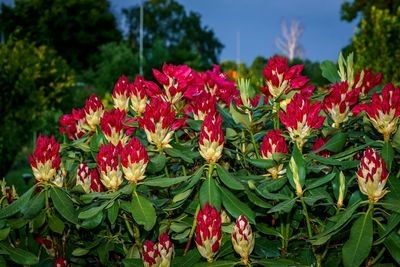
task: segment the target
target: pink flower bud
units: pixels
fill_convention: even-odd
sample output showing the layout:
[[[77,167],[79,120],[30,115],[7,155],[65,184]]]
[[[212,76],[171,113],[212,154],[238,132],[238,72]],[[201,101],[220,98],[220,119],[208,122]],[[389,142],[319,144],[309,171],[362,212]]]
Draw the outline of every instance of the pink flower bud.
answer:
[[[360,191],[364,194],[368,196],[369,200],[373,202],[376,202],[385,195],[388,191],[384,188],[388,177],[388,173],[386,169],[386,165],[384,161],[376,151],[369,147],[367,147],[361,160],[357,174]]]
[[[196,242],[197,248],[199,252],[208,262],[212,262],[214,257],[220,249],[222,233],[221,228],[221,217],[217,210],[206,203],[203,209],[199,211],[196,219],[197,223],[196,232]]]
[[[220,72],[220,68],[218,65],[214,65],[213,70],[209,70],[203,73],[201,77],[203,81],[205,90],[212,95],[215,96],[218,102],[223,102],[229,106],[231,101],[235,99],[239,96],[240,92],[236,87],[234,81],[228,80],[226,74]]]
[[[359,95],[359,89],[354,89],[348,90],[348,83],[345,81],[340,83],[337,83],[330,87],[331,90],[329,94],[324,98],[323,105],[325,112],[330,116],[334,123],[333,126],[339,128],[340,124],[348,120],[348,115],[352,107],[357,103]]]
[[[309,99],[298,93],[293,96],[293,97],[290,103],[287,105],[286,112],[280,111],[279,116],[281,121],[285,126],[288,131],[290,136],[292,140],[296,142],[300,150],[301,150],[307,138],[311,133],[313,129],[317,129],[321,127],[326,117],[319,116],[322,107],[320,102],[312,104]]]
[[[59,127],[59,132],[62,134],[67,134],[69,139],[72,140],[78,139],[82,137],[86,132],[86,131],[83,127],[87,124],[86,122],[86,118],[85,111],[82,109],[73,109],[71,114],[65,114],[60,118],[59,123],[62,127]]]
[[[159,97],[153,97],[150,104],[147,104],[146,109],[144,113],[142,118],[138,118],[139,123],[140,127],[144,129],[149,143],[156,145],[158,150],[162,150],[163,148],[170,147],[169,143],[176,127],[178,126],[177,121],[175,121],[175,111],[173,111],[170,103],[165,101]]]
[[[142,254],[143,262],[143,263],[145,267],[158,267],[160,264],[161,260],[161,256],[156,243],[155,245],[154,242],[147,240],[144,242]]]
[[[55,175],[59,167],[61,162],[59,154],[60,145],[55,140],[54,136],[49,137],[45,136],[39,135],[36,142],[36,147],[33,154],[29,156],[29,161],[35,177],[38,182],[51,182]]]
[[[189,107],[187,111],[193,113],[193,116],[195,120],[204,120],[204,119],[206,115],[211,113],[212,114],[216,113],[216,97],[210,94],[205,91],[199,94],[201,95],[196,96],[188,103]]]
[[[158,244],[157,245],[158,250],[160,254],[161,259],[159,267],[168,267],[171,265],[171,261],[174,253],[174,247],[172,242],[167,234],[164,233],[160,235]]]
[[[81,185],[83,189],[86,193],[95,192],[101,192],[103,191],[103,187],[100,180],[97,170],[95,169],[90,170],[87,164],[88,163],[83,162],[78,166],[77,173],[76,183],[77,185]]]
[[[222,130],[222,120],[220,114],[207,114],[202,124],[201,131],[199,139],[199,148],[201,156],[209,163],[214,163],[218,161],[222,154],[223,147],[224,143],[224,134]]]
[[[144,146],[140,142],[137,138],[133,137],[126,146],[122,149],[121,158],[121,163],[123,171],[125,177],[129,182],[133,182],[135,183],[141,180],[145,177],[144,175],[148,161],[148,157],[147,152]]]
[[[385,141],[389,140],[392,134],[396,131],[400,115],[400,88],[396,88],[390,83],[383,88],[381,96],[376,93],[372,94],[372,100],[369,105],[365,104],[361,104],[357,106],[352,110],[355,115],[362,111],[366,112],[370,121],[377,131],[383,134]]]
[[[129,87],[129,81],[127,77],[125,76],[121,76],[118,80],[114,87],[112,97],[114,101],[114,105],[115,109],[119,109],[124,111],[126,112],[128,111],[129,103],[130,92]]]
[[[134,111],[135,112],[137,117],[143,116],[142,115],[145,110],[148,98],[148,96],[152,97],[153,96],[162,94],[162,92],[160,88],[154,83],[150,81],[146,81],[142,76],[137,76],[134,82],[129,85],[131,105],[131,107]]]
[[[60,257],[57,258],[55,262],[55,267],[67,267],[68,265],[67,261],[60,256]]]
[[[287,59],[277,55],[267,61],[266,67],[263,70],[263,75],[266,80],[266,87],[261,89],[264,94],[268,97],[270,94],[276,100],[280,95],[285,94],[294,89],[300,89],[305,86],[308,80],[305,76],[300,76],[303,69],[303,65],[296,65],[289,68]]]
[[[360,91],[363,96],[367,95],[369,91],[370,91],[376,86],[380,84],[382,79],[382,75],[383,74],[379,73],[375,76],[372,71],[367,70],[363,69],[364,74],[363,78],[359,87]],[[354,85],[358,85],[360,82],[361,74],[360,72],[356,74]]]
[[[270,130],[264,137],[263,141],[261,145],[261,156],[265,159],[273,160],[274,153],[286,154],[288,150],[286,142],[282,134],[282,130]],[[278,165],[268,169],[269,174],[271,175],[273,179],[280,178],[278,177],[287,171],[283,168],[283,164],[278,164]]]
[[[252,252],[254,248],[255,243],[255,239],[253,235],[251,227],[246,217],[242,215],[238,217],[235,223],[231,237],[233,246],[235,251],[241,256],[243,265],[247,265],[249,262],[249,256]]]
[[[114,191],[118,190],[119,186],[123,181],[122,177],[122,173],[120,169],[118,160],[121,149],[121,145],[114,146],[111,142],[107,145],[101,145],[99,152],[96,159],[97,166],[100,173],[101,181],[105,187],[109,190]]]
[[[115,147],[119,143],[125,145],[128,140],[128,136],[125,135],[125,128],[124,123],[126,118],[126,114],[124,111],[117,109],[113,109],[109,112],[105,111],[100,120],[101,129],[105,136],[108,142],[112,143]]]
[[[94,94],[93,93],[87,101],[86,99],[85,112],[86,116],[86,120],[92,131],[95,131],[97,126],[99,123],[104,111],[104,107],[100,99]]]

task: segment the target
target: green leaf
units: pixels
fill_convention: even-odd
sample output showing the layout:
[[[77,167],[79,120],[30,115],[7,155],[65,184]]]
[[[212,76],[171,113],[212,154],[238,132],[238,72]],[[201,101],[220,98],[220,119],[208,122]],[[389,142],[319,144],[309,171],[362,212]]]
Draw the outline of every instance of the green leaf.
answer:
[[[400,199],[400,179],[397,178],[392,176],[388,176],[390,177],[387,180],[387,184],[389,188],[389,192],[387,195],[388,198],[395,199],[399,201]]]
[[[264,168],[265,169],[273,167],[277,165],[277,164],[274,160],[262,159],[246,159],[249,163],[256,167],[260,168]]]
[[[326,60],[321,63],[320,66],[322,72],[322,76],[327,79],[330,83],[333,83],[340,82],[340,78],[338,74],[336,65],[331,61]]]
[[[132,207],[131,212],[134,219],[138,224],[143,225],[146,231],[150,231],[154,226],[155,225],[157,216],[156,217],[156,212],[153,205],[150,201],[143,197],[135,193],[132,199],[131,203]]]
[[[400,235],[397,233],[393,233],[388,236],[387,237],[384,242],[385,247],[388,249],[390,253],[393,258],[398,263],[396,264],[400,264]]]
[[[217,169],[217,172],[219,177],[224,184],[231,189],[236,190],[244,190],[244,186],[232,175],[228,172],[221,166],[220,165],[216,165]]]
[[[189,163],[193,163],[192,157],[191,159],[186,153],[185,153],[177,149],[173,148],[165,148],[164,150],[167,154],[171,156],[171,157],[180,158]]]
[[[33,265],[38,264],[39,260],[37,256],[28,251],[17,248],[13,248],[8,245],[9,244],[0,243],[0,248],[2,249],[10,256],[11,260],[18,264],[25,265]]]
[[[283,238],[281,233],[275,229],[270,227],[266,224],[259,223],[256,225],[256,229],[264,234],[274,236],[281,238]]]
[[[204,262],[198,263],[192,266],[197,267],[229,267],[236,266],[234,265],[241,263],[239,262],[224,260],[218,260],[220,261],[210,262],[212,263]]]
[[[125,267],[143,267],[143,260],[141,259],[128,258],[123,260],[122,259],[123,265]]]
[[[270,259],[272,260],[266,259],[261,259],[253,261],[261,266],[276,267],[280,267],[297,266],[303,266],[298,264],[292,260],[288,259]]]
[[[163,187],[163,188],[172,186],[173,185],[180,183],[189,179],[191,177],[189,176],[180,176],[182,177],[170,178],[165,177],[152,179],[150,178],[146,178],[142,184],[153,187]]]
[[[291,185],[296,191],[297,194],[300,188],[301,189],[302,189],[305,183],[306,170],[305,166],[305,162],[301,153],[297,147],[298,146],[294,146],[292,156],[289,162],[289,167],[287,170],[287,176]]]
[[[5,240],[8,236],[10,232],[11,228],[9,227],[5,228],[0,230],[0,241]]]
[[[112,206],[108,209],[107,210],[107,214],[108,220],[109,220],[111,224],[115,224],[116,220],[118,216],[119,209],[120,207],[119,202],[117,199]]]
[[[289,199],[280,203],[269,210],[268,213],[282,212],[286,213],[290,212],[294,205],[296,201],[296,199]]]
[[[388,172],[392,171],[391,170],[392,163],[394,158],[394,151],[392,146],[390,142],[389,141],[385,141],[383,146],[381,155],[384,160],[385,161]]]
[[[56,233],[61,234],[63,233],[64,229],[65,226],[63,221],[59,218],[56,216],[50,215],[47,221],[49,226],[51,230],[52,231]]]
[[[285,177],[280,177],[282,178],[272,179],[272,178],[264,180],[259,186],[259,188],[262,192],[265,188],[268,192],[275,192],[279,190],[287,183],[288,179]]]
[[[222,209],[221,208],[221,196],[220,191],[215,182],[213,178],[211,177],[204,181],[201,187],[200,188],[200,193],[199,197],[201,206],[204,207],[204,206],[207,202],[218,210]]]
[[[90,250],[83,248],[77,248],[72,251],[72,255],[78,257],[83,256],[89,253],[90,251]]]
[[[384,241],[387,236],[399,225],[400,221],[400,214],[396,213],[397,214],[393,214],[389,217],[388,222],[384,229],[383,230],[379,232],[380,236],[380,238],[374,242],[374,245],[376,245]]]
[[[232,193],[227,189],[223,187],[220,187],[222,199],[222,202],[224,207],[234,218],[238,218],[240,215],[244,215],[250,223],[255,224],[255,215],[252,209],[246,204],[242,202]]]
[[[332,173],[320,178],[316,178],[315,181],[306,186],[306,189],[309,190],[316,188],[329,182],[336,176],[336,173]]]
[[[367,258],[370,252],[372,245],[373,237],[373,233],[372,212],[370,211],[364,215],[359,217],[352,226],[349,240],[347,240],[342,249],[343,263],[345,267],[356,267],[361,265],[363,261]]]
[[[182,192],[178,194],[173,197],[172,202],[175,203],[185,200],[190,196],[193,190],[194,189],[189,189],[187,190]]]
[[[81,226],[86,229],[92,229],[98,226],[102,221],[104,216],[103,212],[102,212],[97,213],[94,217],[88,218],[90,219],[83,220]]]
[[[395,212],[400,213],[400,206],[398,201],[396,200],[391,200],[387,199],[384,201],[379,202],[379,205],[383,206],[385,209],[390,210]]]
[[[79,213],[78,218],[81,219],[88,219],[93,217],[104,210],[106,205],[108,205],[105,203],[100,206],[93,207],[85,210]]]
[[[145,169],[151,173],[156,173],[164,169],[164,167],[168,160],[164,154],[162,153],[157,154],[157,155],[150,159],[147,168]]]
[[[11,216],[15,214],[21,210],[27,203],[29,203],[30,198],[36,187],[34,186],[32,187],[20,197],[11,204],[5,207],[0,209],[0,219],[3,219]]]
[[[254,193],[251,191],[247,189],[245,191],[248,198],[252,203],[260,207],[268,209],[272,207],[271,204],[265,201],[260,198]]]
[[[186,119],[185,121],[189,126],[192,129],[199,132],[200,131],[201,131],[202,122],[204,122],[200,120],[196,120]]]
[[[342,151],[343,148],[347,140],[348,136],[348,134],[340,132],[339,132],[337,133],[336,133],[327,141],[325,145],[324,145],[320,148],[318,150],[314,151],[316,153],[326,149],[326,150],[337,153],[341,151]]]
[[[178,256],[174,258],[173,262],[173,266],[182,266],[180,267],[188,266],[192,266],[196,263],[198,263],[201,259],[202,258],[197,249],[191,249],[193,250],[189,250],[185,256]]]
[[[21,210],[21,213],[23,213],[23,218],[28,219],[32,219],[36,216],[41,212],[45,205],[45,193],[46,192],[42,191],[32,197],[29,203],[29,205],[25,205]]]
[[[78,219],[77,212],[74,207],[71,199],[66,192],[61,189],[54,187],[50,189],[50,195],[53,202],[54,206],[59,213],[67,220],[72,223],[77,224],[78,224]]]
[[[239,110],[238,109],[234,103],[232,102],[230,106],[229,112],[232,116],[233,119],[236,124],[243,126],[248,129],[250,129],[251,123],[250,119],[248,114],[243,112]]]

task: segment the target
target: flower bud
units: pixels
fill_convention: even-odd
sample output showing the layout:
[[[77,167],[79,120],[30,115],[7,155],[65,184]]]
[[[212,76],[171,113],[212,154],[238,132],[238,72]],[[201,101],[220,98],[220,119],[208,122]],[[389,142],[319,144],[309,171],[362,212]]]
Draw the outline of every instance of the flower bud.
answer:
[[[123,124],[126,118],[126,114],[124,111],[117,109],[113,109],[109,112],[104,112],[104,113],[100,120],[101,129],[105,136],[108,142],[109,142],[116,146],[120,143],[125,146],[128,140],[128,136],[125,135],[124,125]]]
[[[222,154],[223,147],[224,143],[224,135],[222,129],[222,120],[220,115],[216,114],[208,114],[205,118],[202,124],[201,131],[199,139],[199,148],[201,156],[209,163],[214,163],[218,161]]]
[[[171,265],[171,261],[174,253],[174,248],[173,244],[167,234],[164,233],[160,235],[158,244],[157,245],[158,250],[160,254],[161,260],[159,266],[162,267],[168,267]]]
[[[125,76],[121,76],[118,80],[114,87],[112,97],[114,101],[114,105],[115,109],[119,109],[124,111],[126,112],[128,111],[130,95],[128,78]]]
[[[119,186],[123,181],[122,177],[122,173],[119,166],[119,156],[121,148],[120,144],[115,147],[111,142],[107,145],[101,145],[99,152],[97,156],[96,161],[101,177],[101,181],[105,187],[109,190],[114,191],[118,190]]]
[[[188,112],[193,112],[193,118],[196,120],[204,120],[207,114],[212,114],[216,113],[216,100],[215,96],[212,95],[205,91],[199,95],[193,98],[191,102],[189,102],[189,107]]]
[[[88,124],[92,131],[95,131],[97,126],[100,122],[100,118],[101,118],[104,112],[104,107],[99,97],[98,97],[94,94],[93,93],[87,101],[86,99],[85,111],[87,124]]]
[[[312,129],[317,129],[321,127],[326,117],[319,116],[322,107],[320,102],[311,104],[310,100],[302,95],[298,93],[293,96],[293,98],[287,106],[286,113],[280,110],[279,116],[281,121],[285,126],[288,131],[290,136],[293,141],[295,141],[300,151],[301,151],[303,146],[306,141],[306,138],[310,136]]]
[[[55,262],[55,265],[53,266],[58,267],[67,267],[68,265],[67,261],[60,256],[60,257],[57,258]]]
[[[103,191],[103,187],[98,174],[97,170],[95,169],[90,170],[88,167],[87,163],[84,162],[79,165],[77,171],[77,176],[76,183],[77,185],[81,185],[85,193],[96,192],[101,192]]]
[[[129,85],[131,105],[131,107],[136,114],[137,117],[141,117],[146,108],[147,100],[148,100],[148,96],[152,96],[162,94],[162,92],[160,88],[154,83],[150,81],[146,81],[142,76],[137,76],[134,82]]]
[[[282,130],[271,130],[265,135],[262,143],[260,148],[262,156],[265,159],[273,160],[273,155],[276,153],[286,154],[288,150],[286,142],[282,134]],[[272,167],[267,170],[273,179],[280,178],[278,177],[287,171],[283,168],[283,164],[279,164],[276,166]]]
[[[69,139],[72,140],[78,139],[82,137],[86,132],[85,128],[83,127],[87,124],[86,121],[86,115],[84,109],[73,109],[71,114],[65,114],[60,118],[59,123],[62,127],[59,127],[59,132],[62,134],[66,133]]]
[[[53,184],[59,187],[63,187],[64,183],[64,182],[66,179],[67,172],[63,166],[62,163],[59,168],[58,168],[56,173],[52,181]]]
[[[45,136],[39,135],[36,142],[36,147],[33,155],[29,155],[29,161],[35,177],[38,182],[50,182],[53,178],[57,171],[59,167],[61,162],[59,154],[60,145],[55,140],[54,135],[50,138]]]
[[[358,182],[360,190],[363,194],[367,195],[371,202],[376,202],[385,195],[388,191],[384,188],[388,177],[388,173],[386,169],[386,165],[384,161],[376,151],[369,147],[367,147],[361,160],[357,174]]]
[[[148,156],[145,148],[140,142],[137,138],[133,137],[126,146],[122,149],[121,158],[121,163],[123,172],[127,181],[136,183],[145,178],[144,174],[148,163]]]
[[[231,237],[233,246],[235,251],[241,256],[243,265],[247,265],[249,262],[249,256],[252,252],[254,248],[255,243],[255,239],[253,235],[251,227],[248,221],[245,216],[241,215],[238,218],[235,223]]]
[[[221,227],[221,217],[217,210],[206,203],[203,210],[200,210],[198,214],[196,219],[197,223],[196,234],[196,242],[197,248],[199,252],[208,262],[212,262],[214,257],[219,250],[221,243],[222,232]]]
[[[221,219],[221,223],[223,224],[227,224],[231,223],[231,219],[230,217],[224,208],[221,208],[221,214],[220,212]]]
[[[345,182],[345,177],[343,173],[344,172],[340,172],[339,177],[339,191],[337,203],[337,208],[339,209],[343,206],[343,202],[344,200],[346,187]]]
[[[149,240],[147,240],[144,242],[142,254],[143,259],[143,263],[145,267],[156,267],[160,266],[161,258],[161,256],[157,246],[157,244],[153,244],[155,243]]]

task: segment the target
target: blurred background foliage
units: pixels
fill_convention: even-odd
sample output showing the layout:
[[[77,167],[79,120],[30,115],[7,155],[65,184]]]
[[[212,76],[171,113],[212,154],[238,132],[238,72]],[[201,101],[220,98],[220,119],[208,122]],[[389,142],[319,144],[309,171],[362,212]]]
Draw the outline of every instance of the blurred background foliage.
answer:
[[[139,23],[140,6],[122,9],[122,16],[117,17],[112,11],[108,0],[16,0],[12,6],[1,4],[0,9],[0,109],[0,177],[20,176],[24,169],[30,171],[26,159],[37,133],[56,134],[57,122],[62,114],[71,112],[71,108],[83,106],[86,98],[93,92],[102,97],[111,93],[114,85],[120,75],[125,75],[132,79],[139,73]],[[198,71],[202,71],[212,68],[213,64],[220,64],[223,71],[227,72],[231,79],[250,78],[252,87],[256,89],[264,85],[262,71],[268,57],[274,55],[259,56],[249,65],[232,61],[219,62],[219,56],[224,46],[210,28],[203,26],[199,13],[186,11],[183,5],[174,0],[150,0],[144,2],[143,53],[143,74],[146,79],[153,79],[152,69],[161,67],[164,62],[175,64],[186,64]],[[385,81],[399,81],[400,47],[400,12],[398,0],[356,0],[343,2],[341,14],[344,21],[360,20],[358,30],[344,52],[355,51],[357,67],[364,66],[377,72],[383,72]],[[303,74],[309,77],[312,83],[317,86],[324,86],[328,82],[322,77],[318,62],[314,62],[307,59],[294,59],[290,64],[304,64]],[[127,29],[123,32],[119,27],[119,21],[124,21]]]

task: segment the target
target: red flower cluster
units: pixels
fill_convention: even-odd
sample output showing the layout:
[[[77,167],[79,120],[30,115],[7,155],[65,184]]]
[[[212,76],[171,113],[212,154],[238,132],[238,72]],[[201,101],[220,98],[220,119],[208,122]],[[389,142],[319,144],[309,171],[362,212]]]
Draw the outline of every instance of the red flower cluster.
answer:
[[[66,114],[61,117],[59,121],[60,126],[58,131],[62,134],[66,133],[67,134],[69,139],[72,140],[78,139],[82,137],[86,132],[85,128],[84,130],[84,125],[86,125],[86,115],[84,109],[72,109],[72,114]]]
[[[199,95],[194,97],[193,100],[188,103],[189,108],[188,106],[187,112],[192,112],[195,120],[204,120],[207,114],[215,114],[216,112],[216,97],[204,91]]]
[[[87,101],[86,99],[86,104],[84,109],[85,111],[87,124],[88,124],[92,131],[96,130],[97,125],[99,125],[100,119],[104,112],[104,107],[102,103],[101,102],[100,98],[93,94]]]
[[[42,182],[52,182],[61,162],[59,154],[60,144],[56,142],[54,136],[49,137],[45,136],[39,135],[36,142],[36,146],[33,155],[29,155],[29,161],[35,177],[37,181]]]
[[[201,156],[209,163],[214,163],[218,161],[222,154],[223,147],[224,143],[224,134],[222,130],[222,117],[218,114],[208,114],[203,121],[199,138],[199,148]]]
[[[385,141],[389,140],[391,135],[397,130],[397,126],[400,115],[400,88],[396,88],[390,83],[384,87],[380,96],[376,92],[372,96],[372,100],[370,104],[360,104],[353,109],[354,116],[358,114],[362,111],[366,112],[370,121],[377,131],[383,134]]]
[[[122,149],[121,156],[121,163],[123,172],[126,180],[130,181],[135,183],[145,178],[144,174],[149,160],[148,159],[147,151],[137,138],[133,137],[126,146]]]
[[[161,266],[170,267],[171,261],[174,251],[174,247],[172,242],[167,234],[164,233],[159,236],[159,242],[156,244],[148,239],[144,242],[142,255],[143,261],[145,267],[154,267]]]
[[[77,185],[81,185],[83,189],[86,193],[95,192],[102,192],[104,189],[99,177],[97,169],[94,169],[90,170],[87,164],[88,163],[83,162],[78,166],[76,183]]]
[[[107,145],[101,145],[96,160],[102,183],[109,190],[113,191],[117,191],[122,182],[122,173],[119,164],[119,156],[121,152],[121,145],[114,146],[111,142]]]
[[[114,108],[122,110],[126,112],[128,111],[129,103],[129,98],[130,94],[129,89],[129,81],[127,77],[125,76],[121,76],[115,85],[114,88],[113,92],[112,97],[114,101]]]
[[[123,123],[125,122],[126,116],[126,112],[119,109],[113,109],[109,112],[105,111],[102,117],[101,116],[100,123],[101,129],[105,136],[107,140],[116,146],[120,143],[125,146],[128,140],[128,136],[126,136],[124,130],[126,127]]]
[[[267,97],[271,95],[275,101],[281,94],[287,94],[290,90],[297,89],[301,89],[305,86],[309,79],[304,76],[300,76],[303,69],[303,65],[296,65],[289,68],[287,59],[283,57],[277,55],[269,59],[266,66],[263,70],[263,75],[266,80],[266,86],[260,89],[264,94]],[[313,87],[306,87],[305,89],[306,91],[313,90]]]
[[[271,130],[264,136],[262,144],[260,150],[263,158],[271,160],[274,159],[273,156],[274,153],[279,153],[286,154],[288,151],[287,145],[281,130]],[[267,170],[273,179],[279,178],[280,175],[284,174],[286,170],[283,168],[283,164],[279,164],[276,166],[272,167]]]
[[[349,113],[351,109],[358,101],[359,93],[359,89],[348,89],[348,83],[345,81],[340,83],[336,83],[330,87],[330,93],[324,98],[323,103],[323,107],[326,113],[330,116],[334,123],[333,126],[339,128],[341,123],[346,121]]]
[[[130,98],[131,102],[131,107],[139,118],[142,115],[145,110],[147,102],[148,96],[152,97],[156,95],[162,94],[162,92],[160,88],[154,83],[150,81],[146,81],[142,76],[137,76],[134,82],[129,85]]]
[[[281,121],[289,132],[291,139],[296,142],[300,150],[301,150],[305,142],[307,137],[311,134],[312,129],[317,129],[321,127],[326,117],[319,116],[322,106],[320,102],[315,103],[311,104],[310,100],[298,93],[293,96],[293,98],[290,103],[287,105],[286,112],[280,111],[279,116]]]
[[[196,218],[197,225],[196,232],[196,243],[199,253],[210,262],[212,262],[214,256],[219,250],[221,243],[222,232],[221,227],[221,217],[217,210],[206,203],[203,209],[204,210],[200,210]]]
[[[386,165],[384,161],[377,152],[372,149],[373,148],[368,147],[365,151],[360,164],[357,174],[359,187],[361,192],[366,195],[367,195],[370,201],[376,202],[386,194],[388,190],[384,189],[388,177],[388,173],[386,169]]]
[[[375,76],[374,75],[372,71],[366,70],[364,68],[363,73],[363,77],[361,77],[361,73],[357,73],[356,75],[355,82],[354,84],[358,85],[361,78],[362,78],[362,80],[361,85],[356,89],[359,89],[362,96],[363,95],[364,96],[368,94],[368,92],[381,83],[382,78],[382,74],[380,73]]]

